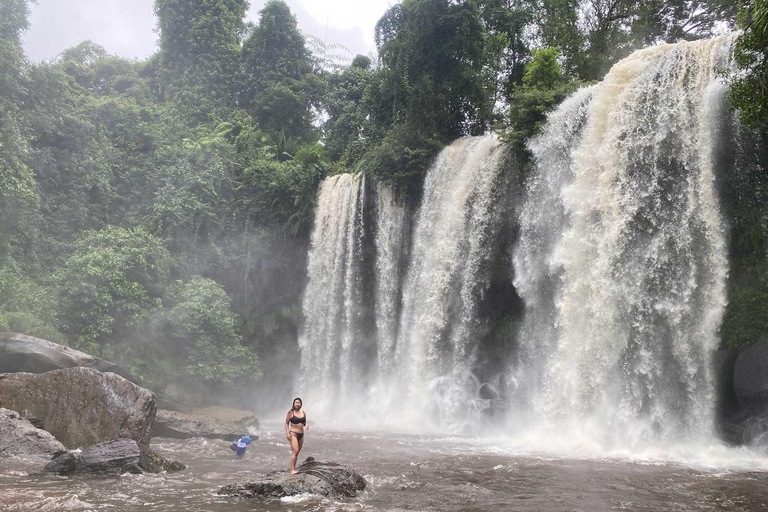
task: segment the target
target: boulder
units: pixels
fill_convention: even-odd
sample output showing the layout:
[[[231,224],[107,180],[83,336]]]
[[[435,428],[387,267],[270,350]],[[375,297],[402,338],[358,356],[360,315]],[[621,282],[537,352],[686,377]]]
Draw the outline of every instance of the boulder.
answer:
[[[242,418],[233,422],[235,426],[250,432],[253,430],[258,430],[260,426],[260,423],[258,419],[255,415],[250,415]]]
[[[51,433],[35,427],[31,422],[24,418],[19,413],[0,407],[0,458],[15,456],[28,457],[41,457],[50,458],[56,453],[66,449]]]
[[[141,452],[138,445],[134,440],[120,439],[90,446],[80,451],[68,451],[58,454],[43,470],[42,474],[55,474],[64,476],[85,475],[117,476],[127,473],[142,473],[140,466]]]
[[[0,374],[0,406],[15,410],[25,416],[33,416],[41,420],[43,428],[52,434],[68,448],[76,448],[118,439],[131,439],[141,444],[148,445],[150,440],[150,427],[156,413],[155,395],[150,391],[140,387],[113,373],[103,373],[91,368],[75,367],[38,374],[24,373]]]
[[[0,333],[0,373],[24,372],[29,373],[43,373],[54,370],[81,366],[95,369],[102,372],[109,372],[118,374],[130,381],[138,384],[135,378],[116,364],[87,354],[77,350],[45,340],[21,334],[11,333]]]
[[[733,378],[734,391],[740,405],[757,414],[761,415],[768,410],[768,342],[758,342],[742,350],[738,355],[735,362]]]
[[[143,445],[139,447],[141,452],[140,467],[145,471],[149,473],[172,472],[180,471],[186,469],[186,466],[182,463],[164,458],[156,453],[147,446]]]
[[[488,399],[493,400],[499,398],[499,394],[494,386],[488,383],[483,383],[479,390],[479,397],[482,399]]]
[[[270,473],[262,480],[250,483],[229,485],[219,489],[219,494],[241,498],[272,497],[276,498],[301,494],[315,494],[334,498],[354,496],[358,492],[364,490],[366,486],[366,480],[355,471],[345,466],[332,462],[316,462],[312,457],[308,457],[297,469],[299,474],[291,475],[284,471]]]
[[[253,412],[245,409],[240,409],[227,407],[215,406],[195,410],[192,414],[196,416],[203,416],[211,419],[217,423],[228,425],[232,425],[241,429],[246,428],[252,433],[253,430],[257,430],[260,426],[260,422]]]
[[[173,411],[162,410],[158,410],[151,431],[151,435],[157,437],[165,437],[183,439],[199,437],[203,438],[233,441],[237,440],[247,432],[242,428],[217,423],[211,419],[206,417],[185,414]]]
[[[83,475],[102,476],[116,476],[128,473],[138,474],[144,472],[157,473],[169,469],[164,465],[171,464],[175,470],[186,468],[183,464],[169,461],[158,456],[146,447],[142,449],[134,440],[120,439],[91,446],[81,450],[59,452],[54,458],[42,471],[42,475],[53,474],[64,476],[79,476]]]

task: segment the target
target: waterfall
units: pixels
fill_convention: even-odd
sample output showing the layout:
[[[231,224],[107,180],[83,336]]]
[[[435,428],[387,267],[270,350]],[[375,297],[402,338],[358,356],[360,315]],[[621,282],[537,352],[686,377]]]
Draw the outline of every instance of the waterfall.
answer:
[[[312,400],[318,412],[334,413],[340,407],[346,410],[369,399],[370,387],[378,383],[379,375],[388,375],[393,368],[394,349],[397,333],[400,297],[400,285],[408,239],[409,210],[397,202],[395,195],[389,187],[366,180],[362,175],[342,174],[326,178],[320,188],[308,261],[309,281],[303,299],[304,327],[299,339],[302,373],[301,386]]]
[[[418,412],[424,410],[424,404],[432,404],[440,414],[439,421],[445,422],[459,415],[478,388],[472,386],[470,370],[476,354],[478,329],[482,326],[477,314],[478,302],[489,285],[488,264],[496,244],[498,231],[505,213],[498,206],[507,192],[505,166],[506,152],[495,136],[460,139],[442,151],[427,173],[422,200],[414,231],[409,267],[403,292],[403,307],[396,350],[399,383],[405,386],[400,397],[408,397]]]
[[[726,303],[725,284],[728,267],[724,228],[715,191],[716,170],[712,162],[713,133],[723,112],[726,87],[717,79],[716,68],[730,67],[733,35],[711,40],[660,46],[638,51],[615,65],[601,83],[577,93],[550,115],[545,129],[530,145],[536,169],[528,184],[520,221],[520,239],[514,253],[515,285],[527,306],[513,382],[517,384],[516,404],[529,404],[525,422],[544,431],[584,435],[609,443],[705,441],[713,436],[713,381],[710,356],[718,346],[717,332]]]
[[[361,411],[369,410],[379,420],[405,425],[410,417],[423,427],[425,420],[417,418],[426,400],[435,407],[434,419],[442,423],[460,415],[479,387],[470,374],[484,324],[476,310],[490,284],[490,260],[498,251],[500,227],[506,222],[507,213],[498,206],[506,203],[508,183],[505,167],[508,153],[494,135],[461,139],[443,150],[427,173],[423,197],[411,239],[410,210],[399,204],[391,188],[348,174],[329,177],[321,185],[308,263],[309,282],[303,300],[304,327],[299,342],[302,353],[302,385],[318,410],[339,419],[355,407],[357,420]]]
[[[398,203],[392,189],[378,184],[376,188],[376,234],[375,238],[376,266],[375,310],[378,345],[378,366],[381,373],[388,376],[395,368],[394,351],[396,344],[400,307],[401,277],[404,271],[408,240],[409,210]]]
[[[328,177],[321,185],[308,260],[308,273],[310,277],[304,296],[302,310],[305,321],[303,332],[299,339],[301,354],[301,378],[306,389],[323,391],[315,397],[319,402],[333,397],[339,399],[352,394],[364,377],[365,354],[371,342],[364,335],[365,330],[362,324],[363,241],[365,236],[365,221],[366,189],[364,176],[348,174]]]

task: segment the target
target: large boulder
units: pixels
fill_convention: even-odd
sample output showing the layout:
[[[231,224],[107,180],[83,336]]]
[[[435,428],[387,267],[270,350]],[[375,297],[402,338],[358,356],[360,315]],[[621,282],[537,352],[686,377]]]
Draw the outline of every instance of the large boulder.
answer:
[[[15,456],[28,457],[41,457],[50,458],[56,453],[66,449],[51,433],[35,427],[32,423],[24,418],[16,411],[0,408],[0,458]]]
[[[221,439],[229,441],[235,441],[249,432],[245,428],[221,424],[208,417],[186,414],[159,409],[151,430],[151,435],[155,437],[166,437],[179,439],[196,438]]]
[[[99,371],[115,373],[133,382],[138,383],[131,375],[116,364],[87,354],[80,351],[45,340],[21,334],[11,333],[0,333],[0,373],[22,372],[31,373],[42,373],[54,370],[81,366],[93,368]]]
[[[57,455],[43,470],[42,474],[55,474],[65,476],[83,475],[87,474],[92,475],[113,476],[128,473],[142,473],[140,466],[141,452],[137,443],[132,440],[120,439],[87,447],[81,451],[66,451]]]
[[[37,417],[42,423],[42,427],[53,435],[68,448],[82,447],[122,438],[131,439],[141,444],[148,445],[150,440],[150,428],[156,413],[155,395],[150,391],[140,387],[113,373],[103,373],[87,367],[76,367],[38,374],[24,373],[12,373],[0,374],[0,406],[15,410],[27,417]]]
[[[308,457],[297,469],[299,474],[291,475],[284,471],[270,473],[262,480],[250,483],[229,485],[219,489],[219,494],[241,498],[273,497],[277,498],[302,494],[315,494],[334,498],[355,496],[356,493],[365,489],[366,485],[365,479],[352,469],[333,462],[316,462],[312,457]]]
[[[754,413],[762,414],[768,411],[768,342],[758,342],[742,350],[736,359],[734,368],[733,381],[734,392],[741,406]]]
[[[172,471],[186,468],[183,464],[162,459],[146,447],[142,448],[134,440],[120,439],[87,447],[83,450],[67,451],[58,454],[43,470],[42,474],[54,474],[64,476],[79,476],[83,475],[102,476],[115,476],[128,473],[137,474],[145,472],[156,473],[166,470]]]

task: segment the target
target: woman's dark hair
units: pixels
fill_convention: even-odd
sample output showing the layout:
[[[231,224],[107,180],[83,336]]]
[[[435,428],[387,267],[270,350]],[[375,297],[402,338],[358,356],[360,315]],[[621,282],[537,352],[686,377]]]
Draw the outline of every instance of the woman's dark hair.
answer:
[[[303,402],[301,398],[297,397],[292,401],[292,406],[289,412],[293,411],[295,408],[295,401],[299,400],[298,401],[302,404],[303,407]]]

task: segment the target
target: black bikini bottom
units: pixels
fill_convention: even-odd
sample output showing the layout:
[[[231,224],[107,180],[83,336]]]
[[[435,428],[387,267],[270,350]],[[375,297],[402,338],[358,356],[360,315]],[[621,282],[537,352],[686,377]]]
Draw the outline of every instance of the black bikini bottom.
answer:
[[[296,436],[297,441],[301,441],[303,439],[304,433],[301,433],[291,432],[291,434]]]

